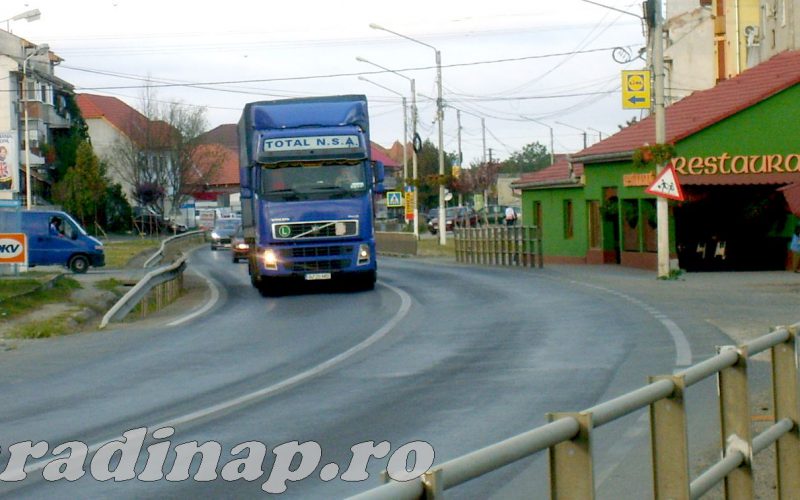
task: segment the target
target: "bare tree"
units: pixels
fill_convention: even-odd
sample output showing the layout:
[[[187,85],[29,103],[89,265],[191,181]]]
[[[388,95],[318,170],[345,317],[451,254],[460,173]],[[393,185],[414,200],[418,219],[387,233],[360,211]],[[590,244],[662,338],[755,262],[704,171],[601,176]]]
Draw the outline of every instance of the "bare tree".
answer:
[[[169,125],[174,132],[170,160],[167,169],[167,184],[170,204],[173,212],[184,203],[191,193],[198,188],[206,185],[213,179],[225,160],[225,153],[222,148],[210,147],[199,142],[198,138],[204,133],[207,127],[207,122],[205,118],[205,108],[192,107],[178,102],[173,102],[164,108],[163,121]]]
[[[202,148],[197,138],[206,130],[205,108],[192,106],[176,101],[159,104],[151,87],[145,86],[141,101],[141,112],[133,110],[126,121],[125,138],[118,140],[114,148],[118,176],[131,187],[131,194],[138,205],[150,207],[159,214],[169,215],[177,211],[190,195],[194,188],[208,184],[222,164],[224,157],[214,148]],[[196,166],[202,162],[202,169]]]

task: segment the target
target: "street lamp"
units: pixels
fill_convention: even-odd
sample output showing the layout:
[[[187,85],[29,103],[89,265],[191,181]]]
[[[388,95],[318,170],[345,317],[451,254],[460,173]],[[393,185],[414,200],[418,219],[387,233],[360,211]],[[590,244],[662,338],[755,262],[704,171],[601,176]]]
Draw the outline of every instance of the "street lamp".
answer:
[[[438,131],[439,161],[439,174],[440,178],[444,178],[444,154],[443,109],[442,86],[441,59],[441,55],[439,50],[431,45],[410,37],[396,32],[371,22],[370,28],[388,32],[400,37],[427,47],[435,51],[435,56],[437,71],[437,109]],[[444,230],[446,218],[445,203],[445,189],[443,184],[439,184],[439,216],[438,220],[440,225],[439,238],[440,245],[446,245],[446,231]]]
[[[407,99],[403,94],[385,86],[366,78],[362,76],[358,76],[358,79],[370,83],[390,92],[397,95],[401,96],[402,100],[403,116],[403,185],[405,185],[408,173],[407,170],[407,152],[408,134],[407,111]]]
[[[594,131],[598,133],[598,140],[601,141],[602,141],[603,137],[603,132],[597,129],[591,127],[587,127],[588,130],[590,130]]]
[[[24,113],[25,156],[26,174],[26,207],[29,211],[32,206],[32,198],[33,192],[31,182],[30,147],[28,112],[29,92],[27,78],[29,60],[34,56],[41,55],[49,51],[49,44],[41,44],[30,54],[23,59],[23,73],[22,88],[25,98],[23,105]]]
[[[583,148],[586,149],[587,147],[587,134],[585,130],[573,126],[562,122],[556,121],[555,122],[555,123],[572,129],[577,130],[582,132],[583,142]]]
[[[7,26],[6,31],[10,32],[10,22],[12,21],[25,20],[29,22],[35,21],[41,18],[41,12],[37,9],[32,9],[9,18],[5,19],[0,22],[5,22]]]
[[[407,76],[361,57],[356,57],[357,61],[366,63],[372,65],[410,81],[410,85],[412,102],[411,110],[412,122],[412,177],[416,184],[418,176],[418,159],[416,150],[413,144],[415,143],[417,135],[417,112],[415,79],[411,78]],[[416,239],[419,239],[418,207],[417,202],[418,191],[415,184],[413,187],[414,192],[413,209],[413,231]],[[405,142],[403,146],[404,154],[404,164],[407,146]]]
[[[554,155],[554,135],[553,128],[545,123],[535,119],[522,115],[519,116],[525,120],[531,121],[546,127],[549,129],[550,137],[550,153],[551,165],[555,164]]]

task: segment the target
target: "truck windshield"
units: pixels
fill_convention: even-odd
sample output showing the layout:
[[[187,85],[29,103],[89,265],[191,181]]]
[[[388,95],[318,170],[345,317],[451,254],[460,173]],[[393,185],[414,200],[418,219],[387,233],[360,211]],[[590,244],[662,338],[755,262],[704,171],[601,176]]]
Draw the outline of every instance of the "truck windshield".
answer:
[[[364,163],[349,164],[297,165],[275,168],[265,168],[261,170],[261,198],[271,201],[291,201],[317,199],[351,198],[363,195],[367,187]]]

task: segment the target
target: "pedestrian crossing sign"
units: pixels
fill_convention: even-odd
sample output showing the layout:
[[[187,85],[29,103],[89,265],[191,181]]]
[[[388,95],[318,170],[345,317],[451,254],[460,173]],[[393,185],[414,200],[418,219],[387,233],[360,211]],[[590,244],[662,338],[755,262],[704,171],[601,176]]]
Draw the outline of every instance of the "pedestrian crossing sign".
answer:
[[[684,201],[684,196],[674,168],[671,164],[664,168],[654,181],[645,191],[646,193],[662,197],[679,201]]]
[[[404,207],[402,193],[398,191],[391,191],[387,193],[387,207],[393,208],[400,207]]]

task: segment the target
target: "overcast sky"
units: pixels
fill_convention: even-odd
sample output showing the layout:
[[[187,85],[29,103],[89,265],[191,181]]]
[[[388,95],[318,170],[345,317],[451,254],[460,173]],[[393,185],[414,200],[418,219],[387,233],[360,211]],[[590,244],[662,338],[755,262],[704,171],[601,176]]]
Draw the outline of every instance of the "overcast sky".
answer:
[[[203,2],[135,0],[28,1],[3,0],[0,20],[33,8],[41,9],[41,20],[10,22],[11,32],[38,44],[46,43],[64,60],[56,75],[76,85],[76,91],[116,96],[138,108],[145,79],[151,78],[159,101],[180,100],[187,104],[206,107],[209,127],[238,121],[244,102],[302,96],[361,93],[369,96],[373,141],[388,147],[403,134],[401,97],[374,84],[359,80],[357,74],[410,98],[409,80],[356,60],[358,56],[416,79],[421,138],[438,141],[435,119],[435,50],[384,31],[369,28],[372,22],[440,49],[445,103],[445,151],[458,150],[456,108],[462,109],[462,148],[465,165],[481,159],[482,151],[479,115],[485,117],[487,146],[495,159],[503,159],[535,140],[550,147],[548,127],[520,118],[522,114],[554,128],[556,153],[571,153],[583,148],[582,130],[587,132],[589,144],[618,130],[617,126],[640,113],[621,109],[620,70],[643,68],[640,58],[623,65],[612,60],[612,47],[625,47],[635,54],[645,45],[641,23],[635,17],[578,0],[415,1],[243,1]],[[640,1],[604,0],[604,4],[640,15]]]

